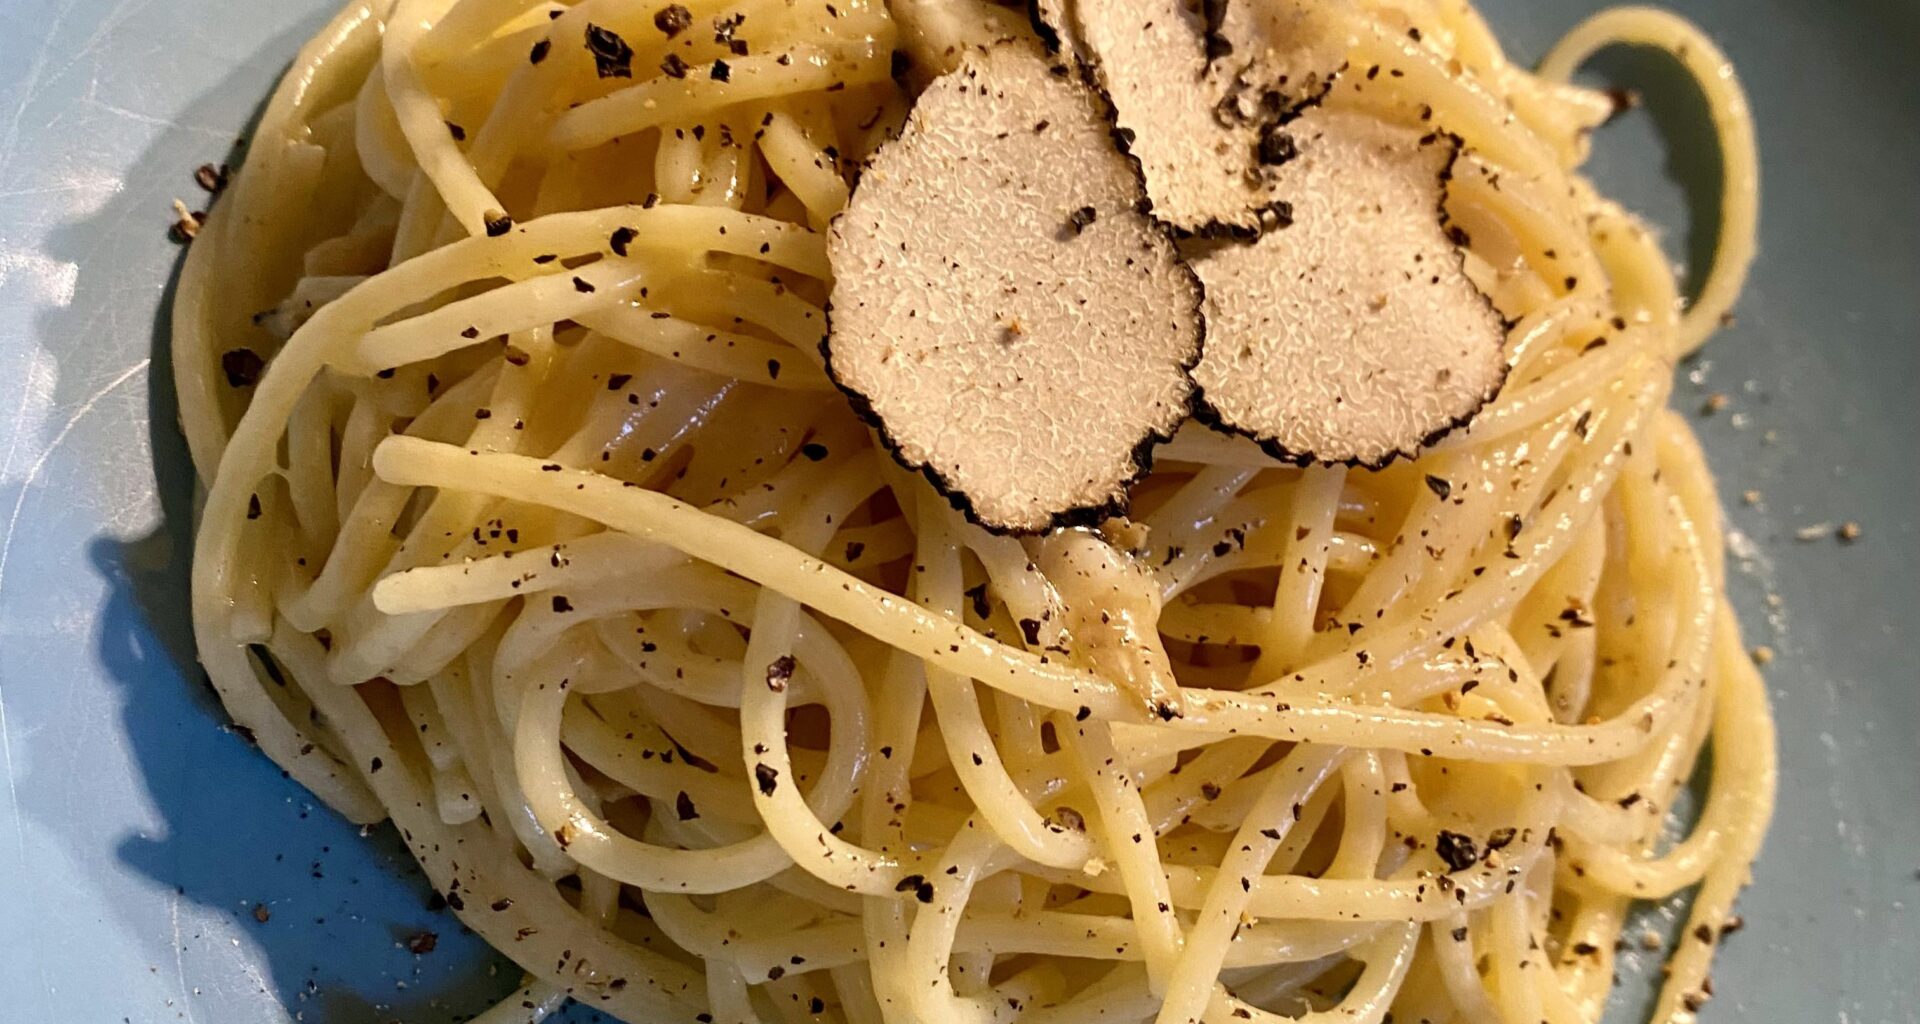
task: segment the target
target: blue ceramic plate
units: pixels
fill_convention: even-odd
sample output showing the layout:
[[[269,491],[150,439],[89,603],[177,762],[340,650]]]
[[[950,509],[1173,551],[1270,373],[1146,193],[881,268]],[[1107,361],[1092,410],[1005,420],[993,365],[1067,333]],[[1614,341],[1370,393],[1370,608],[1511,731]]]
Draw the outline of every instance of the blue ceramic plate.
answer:
[[[231,733],[193,662],[185,608],[191,479],[167,381],[164,333],[176,250],[165,238],[171,198],[193,196],[192,169],[223,154],[301,41],[327,17],[326,0],[15,0],[0,5],[0,1022],[434,1023],[461,1019],[510,987],[512,972],[441,911],[391,834],[363,834],[327,812]],[[1734,327],[1682,372],[1681,405],[1724,391],[1733,403],[1700,424],[1737,528],[1750,540],[1730,583],[1750,638],[1779,652],[1769,671],[1781,726],[1782,806],[1743,909],[1750,925],[1721,955],[1708,1021],[1920,1022],[1920,679],[1911,645],[1920,633],[1919,475],[1920,243],[1920,8],[1905,0],[1679,0],[1730,52],[1751,91],[1763,149],[1763,254]],[[1604,130],[1592,169],[1606,189],[1666,226],[1669,251],[1684,261],[1713,226],[1688,222],[1714,155],[1687,147],[1698,114],[1682,96]],[[1514,53],[1535,57],[1594,0],[1487,2]],[[1595,69],[1620,84],[1661,85],[1659,64],[1615,53]],[[1860,541],[1795,540],[1802,526],[1859,521]],[[1634,1020],[1648,982],[1627,976],[1614,1017]],[[426,928],[441,935],[432,954],[409,954],[404,938]],[[1659,127],[1682,141],[1669,153]]]

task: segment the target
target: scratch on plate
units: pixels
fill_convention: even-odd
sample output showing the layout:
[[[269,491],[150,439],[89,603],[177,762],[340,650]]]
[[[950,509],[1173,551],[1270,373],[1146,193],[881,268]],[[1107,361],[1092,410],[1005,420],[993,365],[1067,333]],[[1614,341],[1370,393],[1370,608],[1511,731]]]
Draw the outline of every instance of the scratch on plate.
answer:
[[[4,533],[0,535],[0,595],[4,594],[5,572],[19,518],[32,486],[54,453],[73,429],[99,402],[126,382],[143,373],[149,367],[150,359],[143,358],[130,366],[81,403],[39,456],[22,481]],[[6,776],[10,819],[15,824],[16,842],[23,867],[27,856],[24,826],[21,816],[4,696],[4,680],[0,680],[0,771]]]
[[[92,180],[66,180],[53,184],[0,190],[0,199],[43,197],[68,194],[86,191],[101,191],[118,192],[124,185],[116,177],[104,181]]]
[[[176,892],[170,898],[169,906],[172,934],[172,948],[176,971],[176,977],[179,987],[177,1002],[184,1009],[186,1018],[189,1024],[195,1024],[195,1020],[189,988],[184,970],[183,946],[181,941],[180,910],[181,895]]]
[[[231,136],[232,132],[201,125],[182,122],[146,114],[89,97],[82,100],[83,105],[138,124],[169,129],[175,129],[224,140]]]
[[[62,73],[83,58],[92,54],[115,31],[131,18],[151,5],[151,0],[141,0],[137,2],[122,1],[99,22],[96,28],[61,69]]]
[[[10,169],[18,140],[20,126],[26,111],[37,95],[46,77],[48,58],[55,48],[51,45],[76,5],[77,0],[66,0],[48,24],[47,32],[32,49],[34,57],[23,82],[4,133],[0,138],[0,180],[4,180],[6,171]]]

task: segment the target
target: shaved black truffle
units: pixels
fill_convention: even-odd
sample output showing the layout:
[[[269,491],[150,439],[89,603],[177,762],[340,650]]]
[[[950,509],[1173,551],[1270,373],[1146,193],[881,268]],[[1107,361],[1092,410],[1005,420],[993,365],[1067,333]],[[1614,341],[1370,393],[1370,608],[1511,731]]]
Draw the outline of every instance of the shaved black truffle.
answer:
[[[1191,383],[1185,373],[1200,351],[1199,286],[1163,229],[1139,212],[1142,196],[1136,170],[1112,145],[1096,97],[1028,47],[1011,45],[965,56],[958,70],[935,81],[919,99],[901,138],[877,151],[829,237],[834,274],[828,371],[876,425],[900,462],[921,471],[977,522],[1002,532],[1037,532],[1062,523],[1092,523],[1124,508],[1127,483],[1146,470],[1152,446],[1169,435],[1188,412]]]
[[[1290,156],[1288,138],[1274,130],[1318,102],[1342,66],[1344,47],[1325,14],[1298,0],[1251,2],[1168,0],[1036,0],[1033,12],[1043,38],[1079,61],[1111,102],[1116,139],[1140,164],[1155,216],[1183,234],[1248,238],[1285,224],[1285,202],[1270,169]]]
[[[1073,27],[1071,9],[1073,0],[1029,0],[1028,9],[1031,27],[1049,53],[1080,59],[1082,55]]]
[[[1496,394],[1506,375],[1504,320],[1464,272],[1463,257],[1442,210],[1446,183],[1460,148],[1456,139],[1390,125],[1363,114],[1314,109],[1289,126],[1300,152],[1277,170],[1276,183],[1292,200],[1292,225],[1249,244],[1219,247],[1194,261],[1206,288],[1208,336],[1205,357],[1192,373],[1200,389],[1200,417],[1256,439],[1271,453],[1302,464],[1313,461],[1378,467],[1401,455],[1411,455],[1469,417]]]

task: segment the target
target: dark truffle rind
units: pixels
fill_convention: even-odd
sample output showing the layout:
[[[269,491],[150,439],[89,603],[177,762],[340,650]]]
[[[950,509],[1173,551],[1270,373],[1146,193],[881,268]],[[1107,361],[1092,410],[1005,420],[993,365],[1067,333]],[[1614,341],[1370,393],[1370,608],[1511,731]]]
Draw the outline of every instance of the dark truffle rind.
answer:
[[[1180,0],[1146,0],[1165,9],[1142,12],[1139,3],[1093,5],[1104,17],[1136,19],[1140,27],[1123,31],[1107,25],[1109,46],[1144,45],[1157,56],[1151,67],[1131,70],[1124,62],[1104,59],[1098,42],[1068,23],[1075,0],[1029,0],[1029,15],[1050,50],[1069,55],[1084,81],[1105,101],[1116,145],[1138,163],[1156,215],[1181,238],[1250,240],[1287,224],[1288,203],[1267,180],[1271,164],[1259,157],[1262,137],[1320,102],[1344,67],[1333,55],[1314,49],[1326,40],[1304,29],[1299,38],[1315,40],[1283,55],[1254,25],[1254,15],[1228,22],[1229,9],[1244,10],[1245,0],[1206,0],[1197,12]],[[1277,69],[1291,59],[1304,59],[1314,70],[1291,81]],[[1171,37],[1136,43],[1142,33]],[[1187,74],[1190,85],[1172,85]]]
[[[828,374],[846,397],[856,414],[874,430],[878,439],[900,465],[921,475],[954,509],[991,534],[1003,536],[1039,535],[1066,528],[1093,527],[1128,513],[1132,487],[1152,471],[1154,449],[1172,439],[1180,426],[1150,429],[1131,451],[1132,472],[1119,482],[1118,492],[1107,501],[1071,507],[1053,514],[1047,525],[1037,528],[1009,527],[984,519],[971,498],[956,483],[931,465],[916,464],[902,454],[899,443],[888,431],[884,422],[864,395],[842,383],[829,369]],[[1202,356],[1202,346],[1196,343],[1180,365],[1183,373],[1189,373]],[[824,357],[831,358],[830,340],[823,336],[819,346]],[[1186,414],[1197,418],[1199,412],[1190,393]],[[1196,318],[1204,315],[1198,302],[1193,311]]]
[[[1204,329],[1200,280],[1173,247],[1172,238],[1159,223],[1138,213],[1145,201],[1136,167],[1128,159],[1099,174],[1100,181],[1072,186],[1073,191],[1096,196],[1100,215],[1085,226],[1085,238],[1058,231],[1067,214],[1092,204],[1074,200],[1050,215],[1046,235],[1028,238],[1018,210],[1001,225],[1022,233],[980,244],[1007,244],[1013,252],[1041,252],[1035,246],[1127,245],[1107,252],[1080,249],[1090,254],[1071,282],[1078,291],[1066,291],[1067,281],[1047,281],[1008,290],[1007,312],[1014,316],[1005,341],[1010,346],[1026,332],[1018,328],[1021,316],[1038,316],[1044,340],[1018,355],[1015,365],[1028,376],[1012,375],[1020,390],[992,383],[1005,367],[983,361],[967,364],[953,382],[956,388],[973,382],[966,375],[978,371],[982,392],[1009,403],[1036,392],[1082,403],[1063,416],[1043,418],[1055,433],[1030,438],[1030,451],[1017,450],[1024,443],[1017,434],[1010,453],[992,451],[979,461],[1021,459],[1038,474],[1047,463],[1033,460],[1037,455],[1058,455],[1061,471],[1075,473],[1048,487],[1045,475],[1027,477],[1041,484],[1015,497],[1011,492],[982,491],[983,482],[966,483],[970,467],[956,462],[953,452],[970,453],[969,445],[986,444],[996,415],[1003,421],[1013,419],[1008,409],[982,408],[978,442],[969,437],[942,439],[936,431],[893,420],[876,405],[875,388],[912,371],[886,371],[886,353],[862,355],[859,371],[850,371],[843,337],[836,352],[836,337],[847,330],[870,331],[887,321],[873,309],[862,309],[860,328],[850,328],[845,283],[848,276],[837,267],[835,293],[828,307],[829,333],[819,341],[830,378],[845,392],[855,411],[876,430],[882,443],[902,465],[921,474],[952,506],[989,531],[1004,534],[1038,533],[1065,526],[1093,525],[1126,511],[1129,486],[1151,469],[1153,448],[1169,439],[1191,411],[1192,387],[1189,372],[1201,358]],[[947,78],[965,75],[989,76],[1000,90],[982,104],[1003,99],[1008,88],[1061,88],[1069,100],[1044,99],[1058,107],[1044,112],[1061,140],[1062,153],[1083,161],[1122,160],[1119,154],[1098,142],[1106,130],[1099,107],[1071,75],[1062,77],[1029,47],[1015,43],[965,57],[962,68]],[[1093,342],[1100,327],[1075,325],[1075,331],[1061,329],[1067,314],[1108,317],[1139,325],[1165,321],[1169,334],[1133,344],[1144,361],[1127,372],[1140,378],[1145,400],[1113,406],[1096,404],[1112,392],[1091,387],[1083,397],[1067,384],[1050,385],[1037,372],[1076,374],[1087,366],[1118,367],[1128,360],[1096,352],[1081,355]],[[918,107],[905,135],[888,146],[950,146],[969,155],[950,158],[937,148],[927,159],[950,159],[974,181],[995,177],[981,168],[995,158],[986,149],[997,141],[985,127],[978,129],[988,137],[976,141],[963,135],[957,143],[915,142],[916,137],[966,131],[967,125],[922,124],[923,105]],[[1003,314],[985,313],[996,320],[965,323],[941,337],[931,350],[953,349],[938,358],[972,359],[965,346],[992,357],[980,335]],[[1113,447],[1130,422],[1110,416],[1083,435],[1094,438],[1092,449],[1076,452],[1056,441],[1073,438],[1060,424],[1089,423],[1116,407],[1138,415],[1137,437],[1122,450]],[[872,218],[873,207],[858,215],[852,205],[834,221],[832,251],[861,253],[857,246],[880,236],[878,221],[861,220],[859,228],[849,229],[851,217]],[[1058,257],[1058,249],[1035,260],[1031,266],[1004,268],[1010,282],[1015,274],[1044,276]],[[1168,307],[1142,306],[1139,284],[1165,290]],[[878,403],[897,418],[920,411],[899,397]],[[979,259],[968,261],[951,269],[961,276],[991,277]],[[886,342],[912,354],[915,338],[903,335]],[[1026,198],[1037,221],[1043,216],[1037,205],[1059,197]],[[1156,254],[1152,262],[1138,264],[1135,245]],[[1125,301],[1101,304],[1103,287]],[[867,167],[861,183],[864,188],[874,180],[875,167]],[[988,96],[987,87],[971,88],[957,94]],[[1001,477],[1012,470],[982,468],[982,474]],[[910,313],[885,313],[890,316],[914,317],[922,311],[917,307]],[[1018,71],[1008,71],[1006,63],[1025,62]],[[1074,359],[1091,359],[1099,362],[1075,366]],[[1047,84],[1019,81],[1022,74]],[[1036,417],[1034,430],[1048,428]],[[1090,135],[1095,141],[1090,147],[1081,136]]]
[[[1064,40],[1057,26],[1050,21],[1047,9],[1050,0],[1027,0],[1027,12],[1032,29],[1049,54],[1058,55],[1062,48]]]
[[[1341,466],[1369,471],[1380,471],[1402,458],[1411,459],[1455,430],[1469,425],[1484,407],[1496,397],[1505,380],[1506,372],[1503,367],[1500,381],[1490,393],[1470,410],[1452,419],[1419,438],[1417,442],[1392,451],[1379,458],[1370,460],[1353,457],[1326,459],[1309,452],[1296,451],[1259,432],[1225,421],[1206,399],[1204,389],[1197,386],[1192,417],[1195,421],[1219,432],[1245,438],[1253,442],[1267,455],[1278,461],[1302,468],[1318,465]]]
[[[1436,228],[1449,241],[1448,250],[1453,258],[1448,271],[1466,282],[1474,300],[1498,327],[1498,338],[1493,341],[1502,354],[1496,361],[1489,378],[1467,406],[1438,421],[1417,434],[1406,437],[1377,456],[1369,458],[1357,455],[1337,456],[1309,447],[1290,446],[1259,424],[1243,423],[1224,412],[1197,373],[1194,419],[1220,431],[1247,437],[1273,458],[1302,467],[1314,464],[1341,465],[1371,470],[1382,469],[1401,457],[1412,458],[1456,429],[1468,425],[1486,404],[1494,400],[1504,385],[1510,367],[1503,351],[1513,324],[1495,308],[1490,298],[1465,276],[1465,248],[1454,239],[1454,228],[1446,208],[1455,166],[1468,152],[1459,136],[1439,131],[1431,133],[1422,143],[1446,146],[1448,153],[1438,172],[1434,213]],[[1208,345],[1224,344],[1220,338],[1210,334]]]

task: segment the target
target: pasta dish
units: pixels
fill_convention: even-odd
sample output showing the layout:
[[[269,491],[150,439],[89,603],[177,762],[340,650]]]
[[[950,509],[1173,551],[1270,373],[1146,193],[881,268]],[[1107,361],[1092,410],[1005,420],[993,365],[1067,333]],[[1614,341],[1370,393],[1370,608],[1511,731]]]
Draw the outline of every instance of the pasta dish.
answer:
[[[1614,8],[1578,26],[1533,70],[1510,62],[1473,8],[1455,0],[959,0],[354,0],[299,53],[188,255],[174,308],[175,386],[204,495],[192,573],[198,653],[235,723],[296,780],[355,823],[391,821],[449,907],[525,972],[523,987],[477,1020],[536,1021],[572,999],[629,1022],[1597,1022],[1634,906],[1691,892],[1653,1017],[1689,1022],[1713,994],[1708,970],[1771,814],[1776,756],[1766,695],[1724,594],[1719,500],[1692,431],[1667,405],[1672,368],[1728,315],[1752,257],[1758,180],[1751,123],[1731,65],[1694,27],[1655,9]],[[1717,253],[1688,301],[1647,227],[1579,174],[1592,134],[1620,100],[1570,80],[1589,54],[1616,43],[1658,47],[1693,74],[1712,110],[1725,178]],[[1696,821],[1668,820],[1698,768],[1706,794]]]

